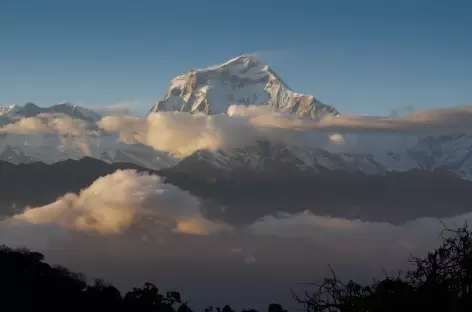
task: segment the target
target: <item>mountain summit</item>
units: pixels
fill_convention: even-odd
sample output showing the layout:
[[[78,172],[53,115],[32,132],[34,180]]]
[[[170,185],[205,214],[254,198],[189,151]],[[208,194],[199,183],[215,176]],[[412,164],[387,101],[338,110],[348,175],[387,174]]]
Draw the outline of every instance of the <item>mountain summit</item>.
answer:
[[[241,105],[269,105],[278,111],[293,113],[300,116],[321,117],[325,115],[340,115],[334,107],[319,102],[314,96],[296,93],[286,84],[265,64],[252,56],[244,55],[232,59],[222,64],[202,69],[191,70],[172,79],[164,99],[158,102],[152,107],[151,112],[170,111],[180,111],[192,113],[201,112],[208,114],[226,113],[229,106],[234,104]]]

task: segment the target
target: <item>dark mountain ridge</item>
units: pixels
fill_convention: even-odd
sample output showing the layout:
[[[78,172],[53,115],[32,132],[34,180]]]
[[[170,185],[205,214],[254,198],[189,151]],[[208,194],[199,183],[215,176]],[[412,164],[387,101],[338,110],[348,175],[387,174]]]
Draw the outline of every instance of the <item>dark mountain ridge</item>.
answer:
[[[186,165],[155,171],[149,170],[130,163],[108,163],[92,158],[86,157],[79,160],[68,160],[52,164],[36,163],[14,165],[0,160],[0,208],[3,215],[10,215],[21,210],[26,206],[36,207],[51,203],[68,192],[76,193],[92,184],[97,178],[114,172],[119,169],[133,169],[163,176],[165,181],[191,193],[201,199],[203,212],[207,217],[216,218],[232,224],[248,223],[266,215],[282,212],[295,213],[308,210],[318,215],[383,222],[399,223],[422,217],[438,217],[445,218],[470,211],[469,201],[472,190],[472,183],[446,171],[411,170],[406,172],[388,172],[384,175],[367,175],[360,172],[349,172],[342,170],[320,170],[315,174],[311,171],[301,171],[280,167],[276,170],[266,171],[256,171],[241,167],[228,172],[223,170],[219,171],[213,167],[206,168],[204,163],[194,163],[192,167],[199,170],[193,171]]]

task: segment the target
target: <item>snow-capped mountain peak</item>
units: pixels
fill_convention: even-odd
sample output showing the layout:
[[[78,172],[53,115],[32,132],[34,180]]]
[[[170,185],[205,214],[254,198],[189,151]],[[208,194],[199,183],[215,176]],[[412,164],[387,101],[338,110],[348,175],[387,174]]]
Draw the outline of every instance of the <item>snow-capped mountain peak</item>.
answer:
[[[290,89],[286,83],[266,64],[251,55],[242,55],[221,64],[201,69],[194,69],[172,79],[164,99],[158,102],[152,107],[151,112],[168,111],[180,111],[192,113],[201,112],[209,114],[226,113],[229,106],[236,104],[243,105],[270,105],[274,110],[292,113],[302,116],[322,117],[327,114],[336,116],[340,113],[333,107],[320,102],[314,96],[296,93]]]

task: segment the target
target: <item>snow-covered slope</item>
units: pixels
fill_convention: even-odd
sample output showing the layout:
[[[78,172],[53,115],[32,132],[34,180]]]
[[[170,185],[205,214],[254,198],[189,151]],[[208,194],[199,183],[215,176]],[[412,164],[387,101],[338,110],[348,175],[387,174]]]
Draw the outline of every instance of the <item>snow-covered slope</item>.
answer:
[[[221,150],[214,152],[203,150],[198,151],[178,163],[176,167],[185,168],[184,171],[192,171],[210,167],[223,172],[229,172],[235,169],[253,170],[268,173],[274,173],[281,170],[299,171],[316,173],[322,170],[345,170],[351,172],[359,171],[368,174],[384,174],[387,170],[382,164],[377,162],[371,155],[362,154],[356,155],[345,153],[331,153],[323,149],[315,148],[291,146],[279,144],[275,144],[265,141],[259,141],[257,145],[234,149],[230,151],[225,151]]]
[[[226,113],[229,106],[234,104],[245,105],[269,105],[278,111],[288,112],[303,116],[321,117],[327,114],[332,115],[339,115],[338,111],[331,106],[322,103],[311,95],[300,94],[293,91],[265,64],[251,56],[239,56],[222,64],[202,69],[192,70],[171,80],[170,85],[164,99],[158,102],[152,107],[151,112],[167,111],[200,112],[212,114]]]
[[[447,170],[467,180],[472,180],[472,136],[462,135],[444,135],[438,136],[415,137],[413,144],[395,148],[385,145],[373,151],[368,149],[364,152],[335,151],[321,148],[293,146],[264,142],[260,142],[255,146],[249,146],[228,151],[218,151],[214,152],[201,150],[181,161],[176,165],[185,171],[212,171],[207,168],[224,172],[229,172],[236,169],[254,170],[269,173],[284,170],[299,170],[305,172],[311,172],[315,174],[321,170],[340,170],[352,172],[358,171],[370,175],[383,175],[389,171],[395,171],[402,172],[415,169],[431,171],[438,170]]]
[[[21,134],[5,133],[0,135],[0,160],[8,161],[15,164],[36,162],[53,163],[69,159],[79,159],[83,157],[88,156],[102,160],[109,163],[120,162],[128,162],[133,163],[139,166],[155,170],[172,166],[178,161],[165,153],[160,153],[147,146],[139,144],[127,144],[119,142],[118,137],[114,135],[104,135],[93,138],[88,138],[86,142],[82,142],[83,138],[77,138],[61,136],[56,134]]]
[[[60,113],[76,118],[92,122],[100,120],[103,117],[98,113],[92,110],[88,109],[66,102],[62,102],[62,103],[48,107],[41,107],[33,103],[27,103],[24,105],[20,105],[0,106],[0,125],[14,122],[22,118],[36,116],[43,113]]]

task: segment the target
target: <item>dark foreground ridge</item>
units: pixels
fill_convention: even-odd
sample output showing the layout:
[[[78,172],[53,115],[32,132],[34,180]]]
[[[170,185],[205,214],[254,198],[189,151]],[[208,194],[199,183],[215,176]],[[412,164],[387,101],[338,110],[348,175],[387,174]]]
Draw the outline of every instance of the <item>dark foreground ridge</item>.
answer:
[[[330,311],[349,312],[440,311],[459,312],[472,311],[472,235],[467,225],[456,230],[444,228],[442,245],[423,258],[410,258],[415,268],[394,278],[386,276],[383,280],[375,281],[371,286],[363,286],[351,281],[345,284],[334,275],[319,283],[314,283],[315,289],[302,297],[294,293],[294,298],[300,303],[303,311],[312,312]],[[59,266],[51,266],[45,262],[42,254],[25,249],[12,249],[5,246],[0,246],[0,295],[2,310],[10,311],[99,311],[144,311],[187,312],[192,311],[189,304],[182,299],[179,292],[173,291],[162,294],[154,284],[146,282],[142,288],[135,288],[123,295],[112,285],[96,279],[91,285],[87,284],[85,276]],[[284,312],[283,306],[276,304],[269,304],[268,312]],[[221,309],[210,307],[204,311],[231,312],[230,305]],[[247,312],[256,310],[242,310]]]

